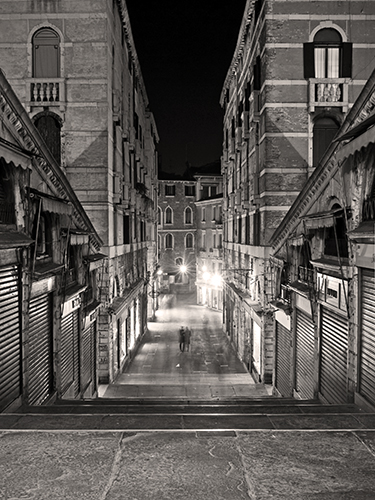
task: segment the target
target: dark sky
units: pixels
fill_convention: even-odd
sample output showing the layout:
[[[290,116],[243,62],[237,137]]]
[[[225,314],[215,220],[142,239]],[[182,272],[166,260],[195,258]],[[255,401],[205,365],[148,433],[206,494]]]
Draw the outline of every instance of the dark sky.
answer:
[[[222,88],[235,48],[245,6],[247,0],[126,0],[127,4],[136,48],[150,104],[150,108],[154,115],[160,138],[159,149],[163,171],[181,173],[185,168],[187,159],[192,166],[200,166],[220,158],[222,151],[222,133],[223,111],[219,103]]]

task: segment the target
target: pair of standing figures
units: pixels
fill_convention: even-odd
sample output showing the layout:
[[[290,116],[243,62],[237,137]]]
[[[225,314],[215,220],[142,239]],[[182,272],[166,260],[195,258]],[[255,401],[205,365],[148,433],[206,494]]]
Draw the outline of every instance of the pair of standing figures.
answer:
[[[179,331],[179,342],[180,352],[184,352],[186,347],[186,351],[189,351],[190,345],[191,331],[187,326],[185,327],[181,326],[180,330]]]

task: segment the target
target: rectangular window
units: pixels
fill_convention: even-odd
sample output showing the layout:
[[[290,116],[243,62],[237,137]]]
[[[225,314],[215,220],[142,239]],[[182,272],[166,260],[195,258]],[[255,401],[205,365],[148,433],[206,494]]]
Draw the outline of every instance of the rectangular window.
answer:
[[[195,186],[193,185],[185,185],[185,196],[195,196]]]
[[[175,196],[175,185],[165,185],[165,196]]]
[[[202,216],[201,221],[204,222],[206,221],[206,211],[205,207],[202,207]]]

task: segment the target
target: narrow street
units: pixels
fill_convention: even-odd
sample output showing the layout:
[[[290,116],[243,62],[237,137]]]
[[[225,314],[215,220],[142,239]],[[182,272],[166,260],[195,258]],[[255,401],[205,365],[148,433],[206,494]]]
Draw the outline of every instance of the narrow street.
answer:
[[[195,294],[190,295],[168,296],[161,300],[161,306],[156,314],[156,321],[148,324],[149,329],[130,364],[116,382],[101,389],[101,395],[107,398],[150,397],[203,398],[207,399],[214,398],[249,397],[270,394],[270,388],[255,383],[243,364],[238,358],[222,329],[222,313],[195,304]],[[181,326],[188,326],[192,332],[190,350],[180,351],[178,332]]]

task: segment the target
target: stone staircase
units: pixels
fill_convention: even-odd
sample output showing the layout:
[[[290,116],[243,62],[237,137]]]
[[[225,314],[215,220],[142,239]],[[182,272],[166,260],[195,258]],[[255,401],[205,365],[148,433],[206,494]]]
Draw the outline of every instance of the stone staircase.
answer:
[[[100,398],[93,400],[60,400],[49,406],[24,406],[15,412],[0,414],[0,430],[39,430],[122,431],[137,432],[144,431],[195,431],[208,432],[217,431],[224,432],[281,430],[375,430],[375,414],[365,412],[355,405],[324,405],[315,400],[298,400],[290,398],[276,398],[269,395],[256,398],[218,400],[154,399],[118,399]]]

